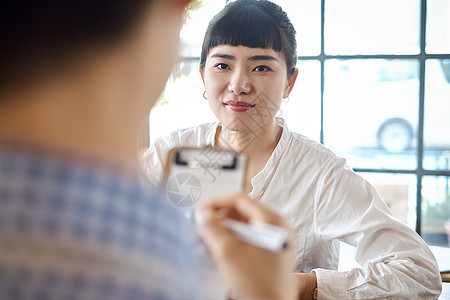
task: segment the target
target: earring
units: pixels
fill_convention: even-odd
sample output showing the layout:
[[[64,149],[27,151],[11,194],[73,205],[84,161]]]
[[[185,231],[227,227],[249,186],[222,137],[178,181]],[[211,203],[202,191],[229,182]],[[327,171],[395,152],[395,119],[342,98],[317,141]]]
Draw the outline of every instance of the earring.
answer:
[[[206,100],[208,100],[207,96],[206,92],[207,94],[206,89],[203,94],[203,98]]]
[[[288,103],[289,101],[289,96],[288,98],[284,98],[282,101],[285,103]],[[286,101],[286,99],[287,99],[287,100]]]

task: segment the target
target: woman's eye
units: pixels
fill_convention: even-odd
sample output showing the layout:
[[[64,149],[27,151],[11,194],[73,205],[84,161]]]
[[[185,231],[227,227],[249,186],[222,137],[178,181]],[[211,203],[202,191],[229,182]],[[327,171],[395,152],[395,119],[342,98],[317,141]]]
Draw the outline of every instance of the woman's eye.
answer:
[[[228,65],[223,63],[220,63],[216,65],[217,68],[221,70],[225,70],[229,69],[229,66]]]
[[[270,67],[262,65],[263,66],[256,66],[258,67],[254,68],[254,71],[259,72],[265,72],[273,70]]]

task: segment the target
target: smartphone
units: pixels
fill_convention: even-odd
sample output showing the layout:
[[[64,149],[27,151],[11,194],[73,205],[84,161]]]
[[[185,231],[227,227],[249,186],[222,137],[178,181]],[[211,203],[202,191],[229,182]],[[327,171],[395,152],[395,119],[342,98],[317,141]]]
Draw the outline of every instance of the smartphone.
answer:
[[[247,159],[246,155],[230,151],[221,150],[214,147],[208,146],[203,148],[181,147],[173,148],[169,152],[165,167],[163,181],[164,192],[170,202],[181,209],[188,211],[192,211],[196,203],[220,196],[242,191],[243,187],[247,164]]]

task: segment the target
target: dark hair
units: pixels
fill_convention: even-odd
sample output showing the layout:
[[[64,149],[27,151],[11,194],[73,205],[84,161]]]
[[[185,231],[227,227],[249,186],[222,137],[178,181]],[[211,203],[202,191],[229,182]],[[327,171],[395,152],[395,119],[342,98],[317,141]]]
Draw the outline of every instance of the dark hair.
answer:
[[[24,80],[38,77],[40,73],[46,70],[51,70],[70,60],[71,55],[76,55],[82,50],[86,50],[118,40],[133,28],[134,23],[140,20],[140,15],[145,11],[144,7],[150,4],[152,0],[33,0],[5,0],[0,5],[0,35],[2,39],[0,46],[0,92],[10,85],[19,83]]]
[[[280,6],[269,1],[263,0],[240,0],[230,3],[211,20],[209,24],[203,41],[200,65],[204,69],[208,53],[213,48],[220,45],[243,46],[254,48],[271,48],[276,51],[284,54],[286,62],[288,76],[292,76],[295,70],[295,66],[297,61],[297,46],[295,36],[296,32],[292,24],[287,15]]]

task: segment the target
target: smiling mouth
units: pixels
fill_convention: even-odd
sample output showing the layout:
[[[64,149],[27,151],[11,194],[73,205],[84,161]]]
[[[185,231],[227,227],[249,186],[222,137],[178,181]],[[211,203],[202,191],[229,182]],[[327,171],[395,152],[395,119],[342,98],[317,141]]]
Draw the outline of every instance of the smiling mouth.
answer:
[[[244,112],[254,107],[256,105],[254,104],[250,104],[245,102],[241,102],[232,100],[230,100],[223,104],[227,107],[232,110],[236,112]]]

